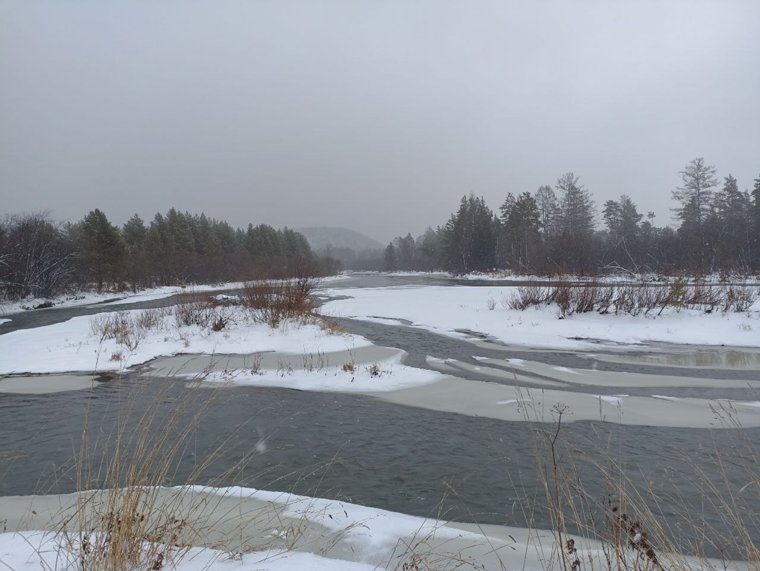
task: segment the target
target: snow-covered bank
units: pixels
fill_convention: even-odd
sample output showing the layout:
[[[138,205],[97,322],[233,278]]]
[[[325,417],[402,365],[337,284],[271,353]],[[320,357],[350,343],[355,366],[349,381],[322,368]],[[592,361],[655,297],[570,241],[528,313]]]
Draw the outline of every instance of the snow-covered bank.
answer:
[[[327,352],[338,351],[369,345],[369,341],[359,336],[334,333],[315,324],[287,320],[274,329],[264,324],[252,322],[242,307],[222,308],[229,323],[220,332],[198,326],[178,326],[171,315],[163,316],[159,325],[145,332],[144,337],[131,349],[113,339],[103,339],[92,327],[98,316],[75,317],[65,322],[37,328],[14,331],[0,336],[0,374],[43,373],[78,371],[117,371],[149,361],[159,356],[183,353],[192,354],[237,353],[246,354],[265,351],[293,353]],[[118,312],[126,317],[139,315],[140,310]]]
[[[404,352],[393,348],[375,347],[366,339],[322,326],[316,319],[306,322],[295,320],[284,321],[275,328],[254,322],[249,311],[239,305],[216,308],[226,325],[219,331],[197,325],[181,326],[171,312],[154,312],[158,321],[129,339],[133,346],[103,336],[101,316],[82,316],[54,325],[16,331],[0,336],[0,375],[81,371],[103,372],[118,371],[162,357],[182,356],[159,360],[151,364],[153,374],[163,376],[183,376],[206,384],[285,387],[306,390],[371,393],[396,390],[436,382],[444,377],[438,372],[401,365]],[[73,375],[45,376],[40,377],[19,376],[0,378],[0,392],[19,393],[39,393],[94,387],[92,378]],[[132,310],[107,315],[108,319],[119,318],[137,330],[143,310]]]
[[[378,393],[431,384],[444,379],[444,375],[434,371],[406,366],[400,363],[405,353],[399,350],[389,350],[391,356],[378,359],[364,359],[360,348],[346,355],[336,363],[336,359],[330,355],[296,356],[296,361],[304,362],[310,359],[310,363],[293,366],[282,356],[278,357],[282,360],[276,368],[254,367],[218,370],[208,372],[199,377],[200,382],[216,385],[220,384],[230,386],[263,386],[289,388],[304,390],[335,392]],[[197,374],[185,373],[189,378],[198,378]],[[371,347],[369,353],[377,353],[377,347]]]
[[[121,304],[128,304],[165,298],[180,293],[198,291],[212,291],[216,289],[228,289],[242,286],[238,284],[221,284],[217,286],[206,286],[188,287],[172,286],[149,288],[136,293],[130,292],[83,292],[75,294],[63,295],[52,298],[29,298],[17,301],[7,302],[0,302],[0,315],[10,315],[34,309],[43,304],[47,307],[55,307],[59,308],[84,306],[102,303],[117,302]]]
[[[172,568],[182,571],[199,571],[209,569],[264,569],[276,571],[309,570],[351,571],[417,569],[520,569],[533,571],[561,568],[555,537],[550,531],[496,526],[477,526],[416,517],[339,501],[245,488],[190,488],[161,488],[155,507],[172,506],[173,514],[189,522],[192,533],[201,532],[192,542],[193,548],[176,560],[166,559]],[[3,563],[16,571],[46,569],[57,571],[78,564],[77,548],[54,531],[60,529],[60,519],[76,505],[77,494],[61,496],[0,497],[0,509],[6,518],[8,533],[0,534],[0,551]],[[659,559],[668,567],[696,569],[719,568],[742,570],[748,567],[744,563],[699,559],[657,552]],[[599,542],[573,535],[579,558],[593,568],[606,568],[605,546]],[[641,554],[628,546],[621,554],[631,566]]]
[[[89,291],[57,296],[53,298],[28,298],[16,301],[0,301],[0,315],[10,315],[33,309],[42,304],[51,304],[51,307],[74,307],[105,303],[131,304],[161,299],[184,293],[200,293],[244,288],[246,282],[228,282],[219,284],[199,284],[184,286],[164,286],[144,289],[137,292],[126,291],[120,292],[104,292],[100,293]],[[318,284],[325,285],[346,279],[347,275],[336,275],[314,279]],[[8,320],[0,319],[0,324]]]
[[[602,315],[595,313],[576,314],[560,320],[554,307],[529,308],[525,311],[506,309],[503,301],[511,298],[516,289],[505,286],[487,286],[483,287],[407,286],[403,287],[335,289],[326,291],[331,295],[348,297],[327,302],[320,309],[323,315],[354,318],[371,321],[380,319],[409,320],[415,325],[440,334],[467,339],[473,331],[487,335],[509,345],[540,348],[580,350],[599,349],[599,343],[634,346],[644,343],[661,342],[682,344],[760,347],[760,309],[757,302],[748,312],[707,314],[696,310],[665,310],[662,315]]]

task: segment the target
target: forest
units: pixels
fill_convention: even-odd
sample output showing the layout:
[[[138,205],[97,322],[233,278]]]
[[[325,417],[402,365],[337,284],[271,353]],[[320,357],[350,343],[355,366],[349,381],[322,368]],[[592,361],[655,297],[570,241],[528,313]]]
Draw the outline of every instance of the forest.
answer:
[[[446,223],[414,239],[411,234],[395,239],[385,248],[383,266],[385,270],[425,270],[442,269],[458,274],[506,269],[516,273],[544,275],[568,274],[591,275],[618,273],[637,274],[645,273],[702,275],[720,273],[745,275],[760,271],[760,176],[755,179],[753,190],[740,190],[738,180],[729,174],[720,182],[715,167],[706,164],[703,158],[695,158],[681,172],[681,185],[671,193],[678,227],[654,225],[654,213],[641,213],[633,199],[626,195],[605,202],[599,213],[592,195],[572,172],[562,175],[554,186],[542,186],[534,193],[508,194],[496,213],[490,209],[482,198],[472,195],[462,197],[459,207]]]
[[[548,275],[569,274],[583,275],[656,273],[666,275],[748,274],[760,272],[760,177],[754,180],[753,190],[740,190],[738,180],[729,174],[720,182],[715,167],[696,157],[680,172],[682,183],[672,194],[678,227],[654,225],[654,213],[643,214],[629,195],[605,202],[599,213],[591,193],[571,171],[561,176],[554,186],[543,185],[534,193],[508,194],[496,213],[475,195],[463,196],[458,208],[446,223],[417,237],[397,237],[386,247],[382,261],[374,261],[374,269],[397,270],[445,270],[454,274],[508,270],[522,274]],[[279,229],[263,224],[236,229],[225,221],[171,209],[165,214],[157,213],[147,225],[137,214],[120,227],[109,221],[105,213],[96,208],[76,223],[57,223],[44,213],[10,216],[0,223],[0,296],[7,298],[44,297],[89,287],[133,290],[154,286],[332,274],[340,270],[337,260],[313,253],[304,235],[286,228]]]
[[[279,230],[264,224],[255,226],[251,224],[244,230],[206,216],[184,213],[172,208],[165,214],[157,213],[148,225],[136,214],[120,227],[114,225],[100,209],[92,210],[79,222],[62,224],[53,221],[47,213],[10,216],[0,223],[0,298],[49,297],[60,293],[96,287],[100,292],[103,288],[135,290],[151,286],[208,283],[266,278],[282,278],[333,273],[337,270],[329,260],[317,258],[302,235],[287,228]]]

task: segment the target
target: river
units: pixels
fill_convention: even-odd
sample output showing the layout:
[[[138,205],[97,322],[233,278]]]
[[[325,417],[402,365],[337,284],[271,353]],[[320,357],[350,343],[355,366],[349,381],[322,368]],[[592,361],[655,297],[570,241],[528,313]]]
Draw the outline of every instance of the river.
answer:
[[[188,388],[186,382],[154,377],[148,367],[141,367],[89,390],[46,394],[0,394],[0,495],[65,493],[103,483],[96,470],[87,480],[75,463],[84,444],[89,466],[97,466],[117,448],[116,434],[132,434],[144,410],[158,425],[178,410],[182,424],[200,407],[208,407],[181,450],[180,461],[166,483],[186,483],[199,465],[212,453],[219,456],[194,480],[215,485],[243,485],[339,499],[410,514],[486,524],[551,527],[545,499],[543,465],[548,458],[546,444],[555,426],[530,422],[513,422],[431,410],[384,401],[372,396],[247,387],[218,390]],[[566,478],[584,489],[582,499],[598,522],[610,493],[614,504],[620,486],[641,490],[659,522],[676,536],[688,538],[695,515],[709,527],[730,533],[722,515],[722,500],[731,492],[742,504],[751,535],[760,536],[758,486],[752,485],[760,428],[708,429],[626,426],[597,420],[565,423],[560,430],[560,465]],[[667,359],[660,350],[613,358],[602,352],[595,356],[479,345],[415,328],[343,319],[340,325],[380,345],[397,347],[408,352],[407,365],[430,368],[427,355],[476,364],[472,356],[519,358],[558,366],[718,379],[760,379],[760,371],[750,358],[739,366],[691,366],[688,357]],[[0,334],[20,328],[36,327],[99,311],[161,306],[171,299],[121,306],[117,304],[26,312],[0,327]],[[457,286],[444,278],[365,276],[331,284],[331,288],[423,283]],[[681,396],[756,399],[752,388],[674,387],[670,393]],[[490,376],[462,370],[460,376],[477,381],[502,382]],[[601,388],[576,385],[567,390],[605,392]],[[632,386],[625,391],[633,395],[644,390]],[[735,351],[727,347],[707,354]]]

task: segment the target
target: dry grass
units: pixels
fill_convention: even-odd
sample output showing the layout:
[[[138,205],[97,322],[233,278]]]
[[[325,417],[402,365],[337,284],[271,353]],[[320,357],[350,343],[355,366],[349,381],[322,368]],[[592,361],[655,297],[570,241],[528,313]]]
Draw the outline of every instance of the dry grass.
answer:
[[[293,280],[263,281],[246,283],[242,297],[244,306],[249,309],[254,321],[267,324],[274,329],[285,319],[298,319],[303,320],[313,316],[314,308],[312,293],[317,283],[311,278],[300,278]]]
[[[135,569],[159,570],[166,566],[171,567],[186,553],[190,546],[202,542],[212,523],[200,516],[208,511],[207,502],[194,496],[185,489],[179,489],[168,498],[161,498],[162,487],[170,484],[200,423],[214,399],[213,393],[204,392],[203,398],[197,398],[197,392],[183,389],[179,397],[172,395],[173,382],[165,381],[165,387],[159,391],[148,410],[137,410],[137,392],[146,388],[134,388],[118,412],[119,418],[113,431],[104,435],[99,427],[85,427],[76,464],[78,499],[76,510],[62,525],[60,531],[69,552],[76,555],[76,567],[82,571],[125,571]],[[191,484],[199,480],[224,449],[222,443],[194,466],[186,484]],[[230,471],[240,470],[245,459]],[[160,405],[171,400],[172,407]],[[100,457],[101,450],[109,451]]]
[[[597,312],[601,314],[622,313],[633,315],[656,313],[660,315],[665,309],[695,309],[710,313],[715,311],[732,312],[746,312],[758,298],[758,288],[750,286],[730,286],[697,284],[689,285],[684,278],[678,278],[665,285],[647,282],[617,286],[602,285],[595,281],[579,284],[560,282],[553,287],[530,286],[519,287],[512,297],[504,300],[502,304],[505,308],[521,310],[537,306],[556,305],[561,319],[577,313]]]
[[[644,571],[670,569],[726,569],[733,560],[744,561],[749,569],[760,569],[760,522],[756,508],[760,501],[760,476],[756,470],[759,461],[757,444],[748,440],[730,451],[707,444],[700,458],[678,458],[693,477],[689,481],[697,490],[696,494],[685,495],[675,482],[676,492],[665,493],[651,482],[642,482],[635,467],[628,466],[625,458],[611,456],[590,465],[582,453],[585,447],[598,447],[599,441],[579,442],[563,438],[563,417],[571,411],[561,404],[553,410],[555,425],[537,431],[536,454],[544,495],[536,500],[548,509],[556,546],[548,555],[543,568],[570,571],[585,569],[601,569],[621,571]],[[719,467],[720,478],[711,477],[706,470],[707,459]],[[730,412],[724,410],[725,427],[737,428]],[[595,539],[599,543],[590,552],[581,538]],[[739,428],[737,440],[747,440]],[[535,506],[525,514],[529,522]]]
[[[160,308],[145,310],[134,313],[119,312],[107,313],[93,317],[90,322],[91,332],[103,342],[108,339],[113,339],[119,344],[131,351],[136,350],[140,343],[147,335],[151,331],[162,327],[166,316],[170,314],[172,308]]]

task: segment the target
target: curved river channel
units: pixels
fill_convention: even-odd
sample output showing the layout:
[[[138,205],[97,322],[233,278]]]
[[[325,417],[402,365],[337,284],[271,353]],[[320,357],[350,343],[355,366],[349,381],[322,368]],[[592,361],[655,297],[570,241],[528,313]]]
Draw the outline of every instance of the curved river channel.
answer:
[[[176,413],[182,426],[200,409],[204,409],[197,426],[181,445],[179,467],[170,474],[171,482],[241,485],[344,500],[405,513],[467,522],[548,528],[551,524],[544,493],[547,442],[556,426],[525,421],[516,422],[431,410],[390,402],[371,396],[243,386],[216,390],[189,388],[187,382],[151,376],[149,367],[140,367],[92,389],[48,394],[0,394],[0,495],[68,493],[99,482],[98,469],[84,474],[75,466],[84,442],[89,466],[98,466],[115,452],[117,432],[130,435],[145,410],[157,424]],[[577,421],[561,425],[559,462],[565,478],[583,488],[574,494],[599,521],[608,498],[616,504],[620,487],[638,491],[661,525],[677,536],[693,534],[689,523],[696,515],[710,527],[730,535],[731,531],[722,516],[722,498],[732,496],[741,503],[751,535],[759,537],[760,490],[755,477],[760,428],[697,429],[631,426],[599,421]],[[753,354],[730,349],[665,357],[661,351],[641,352],[620,359],[563,352],[517,350],[440,336],[417,328],[343,319],[341,325],[379,345],[401,348],[408,353],[405,364],[429,369],[427,355],[477,365],[472,356],[523,359],[555,366],[727,380],[760,380],[760,367]],[[121,306],[117,304],[27,312],[0,326],[0,333],[44,325],[99,311],[165,305],[167,299]],[[756,388],[672,387],[669,395],[758,401]],[[420,283],[456,286],[454,279],[373,277],[350,278],[330,285],[355,287]],[[460,367],[456,376],[476,381],[507,382]],[[644,389],[626,386],[626,393],[634,396]],[[214,461],[197,475],[198,469],[211,455]],[[579,384],[566,390],[589,390]],[[593,386],[593,391],[604,395],[605,389]]]

